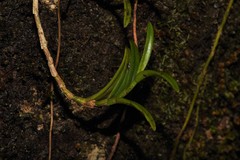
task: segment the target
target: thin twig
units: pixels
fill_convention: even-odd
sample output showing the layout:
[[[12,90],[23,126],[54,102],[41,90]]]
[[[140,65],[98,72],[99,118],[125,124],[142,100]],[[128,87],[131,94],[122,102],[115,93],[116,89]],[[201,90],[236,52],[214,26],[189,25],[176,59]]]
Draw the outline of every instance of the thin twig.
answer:
[[[59,62],[60,55],[61,49],[61,15],[60,4],[60,0],[58,0],[58,45],[57,54],[55,62],[55,66],[57,69]]]
[[[47,46],[47,42],[44,33],[39,16],[38,4],[38,0],[33,0],[33,12],[35,20],[36,25],[38,30],[38,33],[40,41],[41,48],[44,52],[45,55],[48,62],[48,66],[51,74],[52,76],[56,81],[58,86],[61,91],[69,100],[73,100],[80,104],[85,103],[85,99],[81,97],[75,96],[72,92],[67,89],[65,84],[61,77],[59,75],[54,65],[53,60],[53,59],[49,50]]]
[[[54,121],[53,117],[54,119],[53,114],[53,101],[51,96],[50,105],[50,122],[49,135],[49,139],[48,154],[48,160],[51,160],[52,154],[52,136],[53,124],[53,119]],[[53,87],[53,83],[51,83],[51,90],[54,90],[52,89]]]
[[[137,14],[136,16],[137,6],[138,0],[135,0],[134,6],[133,17],[133,36],[135,45],[138,46],[137,31],[136,32],[137,28],[136,30],[137,20]]]
[[[231,8],[234,1],[235,0],[230,0],[228,4],[227,8],[225,12],[221,23],[219,27],[215,38],[212,46],[211,51],[206,62],[202,71],[200,75],[199,74],[199,78],[198,82],[197,87],[190,105],[190,107],[188,111],[187,116],[183,125],[180,132],[179,133],[175,141],[174,147],[171,154],[170,160],[174,160],[177,149],[177,148],[179,144],[180,139],[187,126],[192,114],[193,109],[200,90],[200,88],[205,78],[205,76],[207,72],[208,67],[211,61],[214,56],[216,48],[218,44],[220,37],[222,33],[223,28],[225,24]]]
[[[113,157],[115,153],[120,140],[121,132],[120,133],[121,128],[121,124],[123,123],[126,113],[127,109],[126,111],[126,108],[125,108],[121,116],[120,122],[119,127],[120,125],[119,130],[118,132],[117,132],[115,140],[113,145],[111,149],[110,156],[109,154],[108,160],[112,160]]]
[[[53,99],[54,89],[53,82],[51,82],[50,91],[51,91],[50,108],[50,120],[49,137],[49,151],[48,160],[51,160],[52,154],[52,136],[53,130],[54,114],[54,108]],[[57,69],[59,61],[60,54],[61,48],[61,26],[60,9],[60,0],[58,0],[58,44],[57,55],[55,61],[55,68]]]
[[[186,160],[186,153],[190,146],[193,140],[195,134],[197,130],[199,121],[199,110],[200,106],[198,105],[196,109],[195,117],[196,115],[194,129],[187,144],[186,145],[183,152],[183,158],[181,159]]]
[[[111,152],[108,158],[108,160],[112,160],[112,159],[114,155],[116,150],[119,143],[120,137],[120,133],[119,131],[116,135],[115,141],[112,147]]]

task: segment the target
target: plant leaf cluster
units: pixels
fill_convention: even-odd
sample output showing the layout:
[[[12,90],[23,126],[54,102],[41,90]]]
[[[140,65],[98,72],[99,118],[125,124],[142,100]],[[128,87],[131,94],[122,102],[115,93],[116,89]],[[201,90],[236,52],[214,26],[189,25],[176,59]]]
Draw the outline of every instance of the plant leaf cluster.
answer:
[[[148,77],[155,76],[160,77],[166,80],[171,86],[174,90],[179,91],[178,85],[174,78],[168,74],[164,72],[159,72],[152,70],[145,70],[150,58],[153,46],[154,40],[154,33],[152,24],[148,22],[147,28],[147,32],[145,46],[142,54],[140,54],[138,48],[132,40],[130,42],[130,47],[126,47],[124,54],[123,59],[118,69],[113,77],[110,81],[105,87],[95,94],[91,96],[84,99],[85,102],[88,102],[94,100],[96,106],[107,105],[107,106],[117,104],[122,104],[134,107],[141,112],[149,123],[152,129],[156,131],[156,125],[154,120],[152,116],[145,107],[131,100],[124,98],[139,82]]]
[[[163,78],[171,85],[174,90],[178,91],[179,89],[177,82],[168,74],[163,72],[159,72],[151,70],[145,70],[150,58],[153,46],[154,40],[154,33],[152,24],[148,22],[147,28],[147,32],[145,46],[142,54],[140,54],[138,48],[133,41],[130,41],[130,47],[125,48],[124,56],[121,64],[119,68],[109,83],[105,87],[95,94],[89,97],[85,98],[77,96],[68,90],[63,80],[58,73],[53,62],[53,59],[49,50],[47,46],[47,42],[44,33],[39,16],[38,5],[38,0],[33,0],[33,12],[38,31],[41,47],[43,50],[47,60],[49,69],[52,76],[56,81],[60,90],[69,100],[73,100],[83,106],[91,107],[98,106],[106,105],[107,106],[117,104],[123,104],[134,107],[141,112],[149,123],[153,130],[156,130],[156,125],[154,120],[151,114],[141,105],[124,97],[141,81],[146,78],[151,76],[155,76]],[[130,2],[126,5],[131,8]],[[125,17],[130,15],[132,14],[126,14]]]

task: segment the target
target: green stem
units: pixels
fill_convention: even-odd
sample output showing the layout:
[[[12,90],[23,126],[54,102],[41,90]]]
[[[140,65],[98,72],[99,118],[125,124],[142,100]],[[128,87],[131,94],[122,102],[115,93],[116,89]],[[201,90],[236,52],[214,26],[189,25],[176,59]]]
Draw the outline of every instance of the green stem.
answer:
[[[231,8],[234,1],[235,0],[230,0],[228,4],[227,8],[224,15],[220,27],[219,25],[218,31],[214,40],[214,42],[210,53],[202,71],[199,77],[199,78],[196,90],[194,94],[194,96],[191,102],[190,107],[188,111],[187,116],[179,134],[178,135],[175,142],[174,147],[171,154],[170,160],[172,160],[176,157],[175,156],[180,139],[189,122],[190,118],[192,114],[193,109],[200,90],[200,88],[204,80],[205,76],[207,72],[207,69],[215,53],[216,48],[218,44],[220,37],[222,33],[223,28],[225,24]]]
[[[187,150],[190,146],[193,140],[195,134],[197,130],[199,121],[199,110],[200,106],[198,104],[196,111],[196,115],[194,116],[196,116],[195,120],[195,124],[194,129],[188,142],[184,149],[183,154],[183,160],[186,160],[186,154]]]

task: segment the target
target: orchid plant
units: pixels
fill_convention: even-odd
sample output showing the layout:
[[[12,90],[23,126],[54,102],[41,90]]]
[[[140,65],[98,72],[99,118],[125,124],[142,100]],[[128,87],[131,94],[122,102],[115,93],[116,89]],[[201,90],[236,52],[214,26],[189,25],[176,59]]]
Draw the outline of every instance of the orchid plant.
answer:
[[[47,42],[44,33],[39,16],[38,5],[38,0],[33,0],[33,12],[38,31],[41,47],[45,54],[51,74],[57,83],[58,86],[61,91],[69,100],[73,100],[81,106],[93,107],[98,106],[108,106],[116,104],[122,104],[134,107],[135,108],[142,113],[154,131],[156,130],[156,124],[152,116],[148,110],[143,106],[136,102],[125,98],[127,94],[133,90],[133,89],[139,82],[148,77],[155,76],[160,77],[166,80],[171,86],[174,90],[179,91],[178,85],[175,79],[167,73],[150,70],[145,70],[150,58],[152,51],[154,40],[154,30],[152,24],[148,22],[147,29],[146,40],[142,54],[140,54],[139,49],[131,39],[129,46],[131,47],[126,47],[122,61],[118,69],[113,77],[107,85],[102,89],[96,93],[86,98],[81,97],[77,96],[68,90],[63,80],[58,73],[54,65],[52,56],[47,46]],[[129,24],[131,17],[131,5],[129,0],[124,0],[124,28]]]

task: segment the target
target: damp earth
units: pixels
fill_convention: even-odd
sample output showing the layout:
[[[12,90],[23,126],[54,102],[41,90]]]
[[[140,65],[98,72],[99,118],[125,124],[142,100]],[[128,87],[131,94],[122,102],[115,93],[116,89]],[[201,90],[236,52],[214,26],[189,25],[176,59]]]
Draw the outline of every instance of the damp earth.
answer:
[[[139,0],[137,15],[137,31],[140,51],[143,49],[145,39],[147,22],[151,22],[154,26],[155,40],[153,51],[148,68],[169,73],[176,79],[180,87],[180,93],[176,92],[160,79],[151,78],[143,81],[130,93],[129,98],[145,106],[153,116],[157,125],[157,130],[153,131],[142,115],[138,111],[127,106],[117,105],[108,107],[104,106],[85,110],[77,114],[72,114],[71,104],[59,91],[55,84],[54,105],[54,120],[52,150],[52,160],[90,159],[95,160],[106,159],[110,153],[117,131],[121,133],[120,141],[113,160],[136,160],[140,159],[159,160],[167,160],[173,148],[174,142],[183,124],[192,98],[196,88],[198,77],[210,52],[214,37],[220,24],[227,5],[227,1],[217,0],[208,0],[198,1],[186,0],[182,1],[174,0],[170,1],[164,0]],[[20,0],[16,1],[2,0],[0,4],[0,142],[0,160],[48,159],[48,140],[50,120],[50,85],[52,80],[43,51],[41,49],[32,10],[32,0]],[[123,6],[120,0],[66,0],[61,2],[62,33],[61,52],[58,70],[70,90],[77,95],[86,97],[96,92],[106,85],[118,68],[122,60],[124,49],[132,35],[131,25],[123,29]],[[240,29],[240,1],[235,1],[219,42],[214,58],[209,67],[196,104],[199,108],[199,121],[194,138],[190,146],[186,151],[187,159],[198,160],[202,159],[215,160],[237,160],[240,152],[240,59]],[[57,11],[54,4],[50,5],[42,0],[40,4],[40,16],[50,51],[55,58],[57,50]],[[181,139],[176,159],[180,159],[188,141],[195,128],[196,114],[195,110],[188,126]],[[121,115],[126,111],[125,119],[121,122]]]

